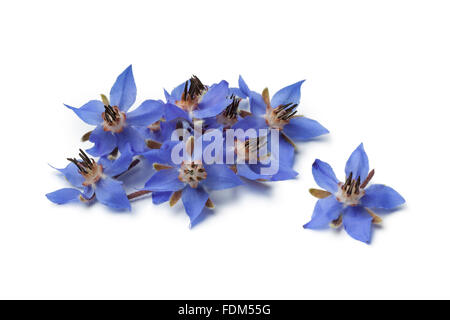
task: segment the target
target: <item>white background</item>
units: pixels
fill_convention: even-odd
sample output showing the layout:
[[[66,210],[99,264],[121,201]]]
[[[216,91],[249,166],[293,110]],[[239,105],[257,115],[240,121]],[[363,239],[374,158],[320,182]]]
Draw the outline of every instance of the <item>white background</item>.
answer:
[[[0,298],[290,298],[450,298],[450,283],[448,182],[449,178],[450,37],[449,1],[191,1],[2,1],[0,5],[1,178],[0,249]],[[252,89],[259,91],[268,86],[271,92],[299,80],[307,79],[302,90],[301,113],[322,122],[331,132],[328,138],[301,144],[295,167],[300,173],[297,180],[271,184],[266,188],[243,188],[213,196],[218,208],[192,230],[180,204],[173,208],[152,205],[150,198],[134,202],[132,214],[114,214],[99,204],[86,208],[80,204],[58,206],[49,202],[43,194],[68,185],[47,164],[66,166],[65,157],[72,156],[81,145],[80,135],[90,129],[61,103],[77,106],[108,92],[117,75],[132,62],[138,89],[137,104],[148,98],[163,98],[163,87],[170,89],[195,73],[207,84],[226,79],[235,87],[240,73]],[[315,186],[310,169],[315,157],[330,162],[341,180],[347,157],[360,142],[364,142],[371,166],[377,170],[373,182],[389,184],[408,200],[402,209],[384,217],[383,227],[375,229],[371,246],[353,240],[343,232],[303,230],[302,226],[311,216],[315,201],[306,190]]]

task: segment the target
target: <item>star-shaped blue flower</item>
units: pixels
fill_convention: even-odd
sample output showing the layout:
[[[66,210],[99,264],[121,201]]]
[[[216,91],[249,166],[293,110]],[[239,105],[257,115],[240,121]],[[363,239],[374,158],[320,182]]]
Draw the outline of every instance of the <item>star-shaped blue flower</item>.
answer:
[[[315,206],[311,221],[304,225],[304,228],[313,229],[321,229],[331,227],[339,227],[343,224],[345,229],[349,235],[355,239],[366,243],[370,243],[372,230],[372,223],[377,223],[381,222],[381,218],[376,215],[371,209],[376,209],[391,210],[403,204],[405,200],[400,194],[390,187],[380,184],[376,184],[368,185],[374,174],[374,170],[369,172],[369,163],[368,158],[362,143],[358,147],[351,155],[347,162],[345,169],[346,179],[344,183],[338,181],[330,165],[317,159],[313,164],[312,171],[316,183],[325,190],[311,189],[310,192],[315,196],[319,198]]]
[[[229,99],[227,98],[229,93],[228,83],[224,80],[209,87],[205,85],[195,76],[193,76],[189,80],[173,89],[170,95],[165,89],[164,92],[166,97],[167,103],[165,106],[165,119],[169,121],[179,118],[184,119],[191,122],[195,119],[201,119],[214,117],[222,112],[230,103]]]
[[[239,78],[239,88],[232,89],[233,94],[245,98],[249,99],[251,115],[246,116],[245,118],[234,125],[233,128],[246,130],[251,128],[256,129],[274,129],[279,130],[282,136],[289,142],[307,140],[329,133],[329,131],[316,121],[297,114],[297,109],[300,99],[300,88],[304,81],[300,81],[281,89],[270,99],[269,93],[267,88],[260,94],[254,91],[251,91],[241,76]]]
[[[96,199],[101,203],[111,208],[121,210],[131,210],[130,203],[120,181],[114,178],[126,171],[132,162],[133,158],[133,153],[128,143],[122,150],[120,157],[114,161],[110,161],[107,157],[103,157],[97,162],[90,158],[80,149],[80,159],[68,159],[70,162],[68,166],[62,169],[58,169],[75,188],[64,188],[45,195],[51,201],[57,204],[64,204],[75,201],[89,202]]]
[[[225,164],[207,164],[202,162],[202,152],[195,152],[194,147],[194,140],[191,136],[186,142],[182,141],[180,142],[168,141],[155,153],[150,154],[148,153],[144,154],[149,161],[153,162],[153,166],[158,171],[145,183],[145,190],[152,191],[154,196],[156,194],[159,203],[169,200],[171,206],[175,204],[181,198],[186,212],[190,219],[192,226],[205,207],[210,208],[215,207],[209,197],[208,190],[221,190],[236,187],[243,183],[236,174]],[[186,143],[187,156],[181,164],[174,163],[171,156],[174,148]]]
[[[138,154],[146,151],[145,142],[138,129],[140,127],[146,127],[160,120],[164,112],[164,105],[162,101],[150,100],[146,100],[137,108],[129,113],[129,110],[136,100],[136,88],[131,65],[118,76],[111,90],[109,100],[106,96],[102,95],[102,101],[96,100],[92,100],[87,103],[78,109],[67,105],[65,106],[75,112],[78,117],[88,124],[97,126],[90,134],[89,140],[96,144],[91,148],[86,151],[94,156],[102,156],[111,153],[116,147],[121,151],[128,142],[134,153]]]

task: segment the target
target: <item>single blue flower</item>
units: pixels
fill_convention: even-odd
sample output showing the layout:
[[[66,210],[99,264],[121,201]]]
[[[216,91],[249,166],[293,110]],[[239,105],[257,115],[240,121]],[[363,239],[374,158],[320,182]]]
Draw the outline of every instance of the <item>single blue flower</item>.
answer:
[[[164,105],[162,101],[150,100],[144,101],[139,107],[129,113],[128,111],[134,103],[136,99],[136,87],[131,64],[118,77],[110,91],[110,96],[109,100],[105,95],[101,95],[102,101],[96,100],[92,100],[87,103],[78,109],[67,105],[64,105],[74,111],[79,118],[88,124],[97,126],[89,135],[89,140],[95,144],[92,148],[86,151],[94,156],[102,156],[110,153],[116,148],[122,150],[128,142],[131,145],[132,151],[137,154],[146,151],[145,142],[138,129],[140,127],[145,127],[158,121],[163,116],[164,110]]]
[[[64,204],[75,201],[89,202],[96,199],[101,203],[111,208],[120,210],[124,209],[131,210],[130,203],[124,190],[121,181],[114,178],[126,171],[132,163],[133,155],[130,145],[127,144],[122,150],[120,157],[113,162],[106,157],[101,158],[97,163],[93,159],[88,157],[85,152],[80,149],[80,159],[68,159],[70,162],[68,166],[62,169],[58,169],[75,188],[65,188],[46,194],[47,198],[54,203],[59,204]]]
[[[194,140],[192,136],[185,142],[167,142],[158,150],[159,154],[157,159],[162,163],[154,162],[153,154],[149,160],[153,162],[153,166],[158,171],[145,183],[145,189],[157,194],[158,201],[164,202],[169,198],[171,207],[181,199],[192,226],[205,207],[210,208],[214,207],[207,190],[221,190],[235,187],[241,185],[242,181],[236,175],[226,164],[206,164],[202,162],[202,152],[194,152]],[[186,143],[187,157],[179,164],[174,163],[171,156],[174,148],[179,145]]]
[[[245,118],[234,125],[233,128],[246,130],[251,128],[256,129],[278,129],[283,137],[294,146],[293,141],[299,141],[307,140],[329,133],[329,131],[316,121],[305,117],[297,115],[297,109],[300,99],[300,88],[304,81],[299,81],[280,90],[270,99],[268,89],[264,89],[261,94],[250,90],[241,76],[239,78],[239,89],[233,89],[233,93],[244,98],[248,98],[249,100],[251,115],[246,116]]]
[[[173,89],[170,94],[166,91],[164,91],[167,102],[165,106],[165,119],[169,121],[180,118],[191,122],[195,119],[201,119],[214,117],[222,112],[229,104],[229,99],[227,98],[229,93],[228,83],[224,80],[209,87],[205,85],[195,76],[193,76],[189,80]]]
[[[335,228],[339,227],[343,224],[345,229],[349,235],[355,239],[366,243],[370,243],[372,230],[372,223],[381,223],[381,218],[374,213],[371,209],[376,209],[391,210],[403,204],[405,200],[400,194],[390,187],[380,184],[367,185],[374,176],[374,170],[369,171],[369,163],[368,158],[362,143],[361,143],[351,155],[347,162],[345,169],[346,179],[344,183],[338,181],[334,172],[330,165],[320,160],[316,159],[312,166],[312,173],[317,184],[325,190],[314,189],[310,189],[311,194],[319,198],[315,206],[311,221],[304,225],[304,228],[313,229],[322,229],[330,226]]]

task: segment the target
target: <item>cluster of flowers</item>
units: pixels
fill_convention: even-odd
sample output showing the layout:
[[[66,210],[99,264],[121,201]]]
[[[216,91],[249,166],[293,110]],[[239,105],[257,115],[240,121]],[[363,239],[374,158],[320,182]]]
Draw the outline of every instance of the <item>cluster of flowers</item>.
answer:
[[[158,100],[147,100],[134,110],[129,111],[136,99],[137,92],[131,65],[118,76],[108,96],[101,95],[101,100],[91,100],[79,108],[68,106],[82,121],[97,127],[81,137],[83,142],[88,140],[95,145],[86,151],[80,149],[78,158],[68,158],[69,163],[64,169],[58,169],[75,188],[64,188],[46,195],[50,201],[60,204],[76,201],[90,203],[96,200],[115,210],[131,210],[130,200],[150,193],[154,204],[169,202],[172,207],[181,199],[192,226],[206,208],[215,208],[210,195],[211,191],[233,188],[249,181],[278,181],[296,178],[297,172],[292,168],[295,154],[295,142],[314,138],[329,133],[322,125],[297,113],[300,96],[301,81],[281,89],[270,98],[268,88],[260,94],[251,90],[240,76],[238,88],[230,88],[227,82],[223,81],[209,86],[204,84],[195,75],[169,92],[164,91],[166,101]],[[318,184],[326,190],[311,190],[312,194],[320,198],[313,215],[312,221],[304,227],[319,228],[330,225],[338,226],[342,223],[351,236],[367,243],[367,212],[375,223],[380,219],[370,210],[363,211],[359,209],[361,205],[367,207],[378,202],[379,185],[363,190],[374,173],[368,174],[368,163],[362,146],[352,156],[346,169],[347,179],[345,183],[339,183],[328,165],[318,160],[313,164],[313,173]],[[151,176],[144,186],[133,186],[137,191],[127,194],[124,187],[130,182],[123,178],[123,174],[131,170],[145,170],[144,160],[152,165]],[[392,200],[389,205],[397,205],[399,201]]]

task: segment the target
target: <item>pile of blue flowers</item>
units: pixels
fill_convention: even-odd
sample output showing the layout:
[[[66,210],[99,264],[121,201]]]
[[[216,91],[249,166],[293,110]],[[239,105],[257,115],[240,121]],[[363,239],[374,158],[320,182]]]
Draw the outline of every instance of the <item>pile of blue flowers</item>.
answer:
[[[51,202],[62,204],[77,201],[91,203],[97,201],[115,210],[131,210],[130,200],[151,194],[153,204],[169,203],[171,207],[181,200],[192,225],[206,209],[214,208],[213,191],[234,188],[250,181],[267,182],[294,179],[298,173],[292,169],[297,142],[314,138],[329,133],[321,124],[298,113],[302,80],[278,91],[271,98],[267,88],[260,93],[250,90],[243,78],[239,76],[238,88],[233,88],[224,80],[211,85],[205,85],[195,76],[175,87],[170,93],[164,90],[165,100],[146,100],[136,108],[132,109],[137,92],[131,65],[118,76],[108,96],[101,95],[99,100],[91,100],[79,108],[67,105],[83,122],[96,127],[82,136],[82,141],[90,141],[94,145],[85,151],[80,149],[76,157],[68,159],[68,166],[59,170],[74,187],[61,189],[46,195]],[[338,202],[348,207],[348,203],[326,200],[332,194],[346,192],[349,186],[359,191],[362,186],[360,179],[367,179],[365,169],[354,169],[353,176],[359,180],[356,188],[351,177],[343,184],[339,184],[323,163],[316,161],[313,171],[317,181],[327,191],[314,191],[315,195],[320,194],[323,198],[316,208],[313,219],[306,227],[313,228],[330,224],[339,225]],[[151,175],[145,185],[135,185],[122,177],[129,171]],[[349,229],[346,217],[359,215],[361,210],[346,209],[343,216],[344,226]],[[327,207],[333,207],[333,214],[325,213]],[[151,172],[144,166],[143,161],[152,166]],[[127,194],[126,190],[132,187],[135,191]]]

